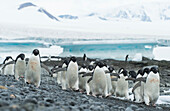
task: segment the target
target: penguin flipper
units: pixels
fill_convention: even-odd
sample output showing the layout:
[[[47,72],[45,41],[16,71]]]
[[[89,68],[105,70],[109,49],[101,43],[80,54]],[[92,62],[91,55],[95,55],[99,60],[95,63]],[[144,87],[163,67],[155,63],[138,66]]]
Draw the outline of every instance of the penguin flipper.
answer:
[[[85,72],[79,72],[79,75],[87,73]]]
[[[82,77],[90,76],[94,75],[91,73],[85,73],[85,75],[84,73]]]
[[[139,78],[138,78],[134,81],[142,81],[146,83],[146,77],[141,77]]]
[[[51,76],[53,72],[50,70],[49,70],[48,66],[44,65],[46,64],[41,63],[41,67],[45,69],[49,72],[49,73]]]
[[[117,78],[111,78],[111,81],[117,81],[119,79]]]
[[[120,78],[119,74],[117,73],[110,73],[110,76],[115,76],[119,78]]]
[[[127,78],[124,80],[128,81],[126,80],[132,80],[133,81],[137,79],[133,78]]]
[[[93,77],[89,78],[90,79],[86,82],[89,83],[91,83],[89,82],[93,79],[91,78]]]
[[[53,71],[51,72],[56,73],[62,71],[66,71],[67,70],[66,66],[65,68],[59,68],[55,69],[57,68],[51,70]]]
[[[132,92],[133,94],[134,92],[134,90],[139,87],[141,86],[141,82],[139,82],[133,87]]]
[[[13,61],[11,61],[5,64],[3,64],[2,69],[4,69],[7,65],[14,64],[15,64],[15,63],[14,59]]]

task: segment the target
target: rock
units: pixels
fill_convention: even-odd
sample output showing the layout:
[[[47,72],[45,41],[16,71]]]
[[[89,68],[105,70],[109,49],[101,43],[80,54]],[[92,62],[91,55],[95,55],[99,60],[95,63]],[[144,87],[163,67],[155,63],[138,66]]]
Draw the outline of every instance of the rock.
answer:
[[[0,100],[0,107],[9,106],[9,103],[6,101]]]
[[[25,99],[24,104],[29,103],[37,104],[37,100],[35,98],[33,99]]]
[[[170,87],[170,83],[165,83],[165,87]]]
[[[1,95],[4,96],[8,96],[10,94],[7,92],[2,92]]]

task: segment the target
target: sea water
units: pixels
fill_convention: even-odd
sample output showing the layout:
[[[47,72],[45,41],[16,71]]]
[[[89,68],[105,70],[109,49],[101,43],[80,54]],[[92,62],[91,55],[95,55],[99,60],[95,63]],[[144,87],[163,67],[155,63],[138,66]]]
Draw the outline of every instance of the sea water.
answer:
[[[45,38],[25,38],[21,39],[11,39],[13,40],[1,39],[0,42],[0,60],[1,64],[2,62],[6,56],[11,56],[15,59],[18,54],[23,53],[28,57],[32,54],[32,50],[36,48],[40,50],[40,55],[43,56],[62,56],[66,57],[73,56],[77,56],[82,57],[84,53],[89,57],[92,58],[97,58],[101,59],[110,58],[118,60],[124,60],[126,55],[129,55],[129,60],[141,60],[142,56],[144,56],[150,58],[150,59],[155,58],[155,56],[159,55],[159,51],[155,50],[162,46],[164,47],[168,47],[169,48],[167,44],[169,42],[166,42],[166,46],[165,45],[165,41],[153,40],[144,40],[140,39],[140,40],[134,38],[132,39],[127,39],[129,40],[123,39],[119,40],[119,39],[114,40],[110,39],[109,40],[101,39],[65,39]]]

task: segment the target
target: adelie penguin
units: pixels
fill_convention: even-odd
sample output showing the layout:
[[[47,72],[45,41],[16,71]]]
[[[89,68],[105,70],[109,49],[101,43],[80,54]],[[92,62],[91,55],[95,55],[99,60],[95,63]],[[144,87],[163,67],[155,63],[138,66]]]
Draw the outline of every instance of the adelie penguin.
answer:
[[[147,77],[146,82],[144,86],[144,101],[146,105],[152,104],[150,105],[155,105],[155,104],[159,97],[160,93],[160,79],[159,72],[158,68],[154,67],[153,66],[150,70],[150,72]]]
[[[41,80],[41,71],[40,56],[39,51],[38,49],[34,49],[30,58],[29,59],[26,70],[25,75],[25,82],[30,83],[28,84],[33,84],[37,87],[39,87]]]
[[[41,67],[42,67],[48,71],[48,73],[52,74],[52,73],[48,68],[47,66],[42,63],[41,63],[39,50],[38,49],[34,49],[31,56],[30,57],[26,68],[25,75],[25,82],[30,84],[34,84],[37,88],[38,87],[40,86],[41,78]]]
[[[86,78],[85,77],[81,77],[84,75],[80,73],[86,73],[87,72],[87,68],[85,67],[87,67],[85,63],[83,63],[79,71],[79,87],[82,92],[85,91],[86,87],[85,84],[86,86]]]
[[[93,75],[92,80],[92,95],[95,96],[97,95],[106,96],[104,97],[108,96],[107,85],[107,81],[104,70],[103,69],[104,64],[101,62],[97,62]]]
[[[12,57],[11,56],[7,56],[5,60],[3,62],[2,74],[7,75],[14,75],[14,61]],[[11,63],[12,63],[12,64],[11,65]],[[6,66],[6,64],[7,64],[7,65]]]
[[[18,55],[15,61],[15,67],[14,65],[15,71],[14,69],[15,74],[14,75],[16,80],[17,80],[21,77],[22,78],[24,78],[25,74],[24,76],[26,68],[25,54],[22,53]]]
[[[66,90],[67,89],[66,76],[66,70],[64,70],[63,72],[62,70],[61,77],[61,85],[63,90]],[[62,66],[62,68],[67,68],[69,63],[70,62],[66,59],[65,61],[64,59],[64,62]]]
[[[79,90],[79,83],[78,70],[78,66],[77,62],[76,57],[74,57],[74,56],[70,58],[70,61],[68,65],[66,75],[66,79],[67,87],[74,90]]]
[[[117,82],[116,92],[116,96],[119,97],[126,97],[124,98],[128,99],[128,95],[129,97],[128,92],[128,81],[124,80],[127,78],[128,78],[128,74],[126,70],[123,68],[122,67],[119,71],[120,76],[119,74],[120,77]]]

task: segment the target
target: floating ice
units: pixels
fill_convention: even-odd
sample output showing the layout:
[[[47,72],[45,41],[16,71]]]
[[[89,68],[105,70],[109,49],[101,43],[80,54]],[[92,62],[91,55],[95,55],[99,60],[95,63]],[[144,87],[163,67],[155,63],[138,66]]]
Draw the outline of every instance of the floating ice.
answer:
[[[142,54],[140,53],[136,53],[133,59],[131,60],[134,61],[142,61]]]
[[[154,59],[159,60],[170,60],[170,52],[169,54],[170,50],[170,47],[155,47],[153,50]]]

